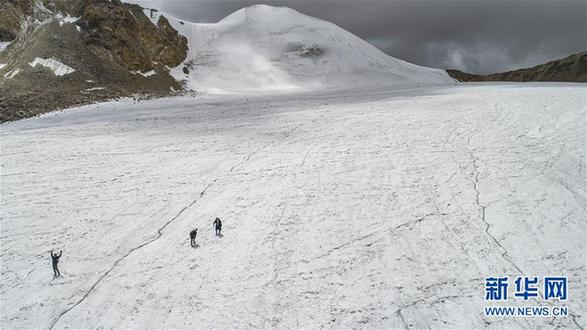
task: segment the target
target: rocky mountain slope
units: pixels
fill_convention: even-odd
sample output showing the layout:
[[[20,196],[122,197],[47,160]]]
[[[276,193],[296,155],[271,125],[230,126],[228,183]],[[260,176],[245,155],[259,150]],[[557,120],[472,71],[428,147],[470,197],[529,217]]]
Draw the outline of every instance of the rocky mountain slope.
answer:
[[[166,95],[181,88],[180,84],[170,76],[168,68],[180,65],[187,54],[187,40],[176,32],[162,16],[155,24],[144,15],[142,8],[136,5],[124,4],[117,0],[5,0],[0,3],[0,41],[3,48],[0,52],[0,121],[12,120],[27,117],[55,109],[117,97],[139,94]]]
[[[467,73],[457,70],[447,70],[448,74],[459,81],[463,82],[486,81],[513,81],[517,82],[540,81],[553,81],[576,82],[587,82],[587,52],[582,52],[560,59],[556,60],[530,68],[525,68],[507,72],[497,73],[486,75],[479,75]]]
[[[456,83],[444,70],[422,67],[388,56],[370,44],[330,22],[307,16],[289,8],[257,5],[239,10],[213,25],[185,22],[158,11],[122,3],[118,0],[7,0],[2,3],[0,34],[4,49],[0,53],[0,121],[27,117],[60,108],[121,96],[144,95],[166,95],[182,89],[225,93],[284,92],[330,88],[348,88],[378,86],[402,88]]]

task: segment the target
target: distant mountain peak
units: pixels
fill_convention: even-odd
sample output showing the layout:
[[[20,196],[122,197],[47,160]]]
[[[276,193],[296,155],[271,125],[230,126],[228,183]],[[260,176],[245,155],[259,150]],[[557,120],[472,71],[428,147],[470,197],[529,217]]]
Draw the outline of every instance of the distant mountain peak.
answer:
[[[455,82],[443,70],[421,67],[389,56],[365,41],[332,23],[306,15],[287,7],[276,7],[265,5],[253,5],[236,11],[214,24],[189,23],[160,12],[151,18],[155,22],[161,14],[167,17],[171,25],[187,38],[190,50],[183,66],[172,70],[173,77],[186,83],[187,88],[216,92],[279,91],[325,88],[347,88],[361,86],[413,87],[446,84]]]

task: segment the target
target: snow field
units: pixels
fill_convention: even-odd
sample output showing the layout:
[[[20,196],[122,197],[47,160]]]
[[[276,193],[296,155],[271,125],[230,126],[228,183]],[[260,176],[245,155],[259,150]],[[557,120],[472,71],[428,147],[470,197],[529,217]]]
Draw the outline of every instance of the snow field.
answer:
[[[3,125],[1,132],[1,180],[2,214],[0,239],[2,268],[0,277],[1,321],[2,328],[93,328],[97,327],[138,328],[355,328],[483,328],[585,327],[585,174],[585,87],[577,84],[474,84],[466,86],[414,90],[300,94],[242,99],[235,97],[175,98],[131,104],[108,103]],[[528,276],[569,275],[569,307],[572,318],[483,318],[484,277],[495,275],[517,276],[522,272]],[[64,251],[60,264],[64,277],[53,280],[48,252],[51,248]],[[213,237],[212,222],[216,215],[223,219],[223,238]],[[189,232],[194,226],[199,228],[197,249],[189,248]]]

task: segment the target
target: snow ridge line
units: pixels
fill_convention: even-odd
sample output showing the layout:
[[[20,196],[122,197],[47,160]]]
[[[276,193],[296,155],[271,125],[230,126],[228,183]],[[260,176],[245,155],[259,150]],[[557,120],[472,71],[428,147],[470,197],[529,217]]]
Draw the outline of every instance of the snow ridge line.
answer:
[[[183,208],[171,219],[165,223],[162,227],[157,230],[157,235],[153,238],[133,248],[120,258],[115,261],[111,268],[106,271],[90,288],[75,304],[60,313],[50,324],[49,329],[53,329],[54,327],[61,318],[79,305],[89,297],[89,296],[101,282],[104,279],[116,268],[118,264],[124,260],[136,251],[156,241],[161,238],[166,227],[167,227],[184,213],[188,209],[199,201],[204,196],[206,192],[212,185],[218,181],[217,177],[202,190],[196,199],[195,199],[189,204]]]

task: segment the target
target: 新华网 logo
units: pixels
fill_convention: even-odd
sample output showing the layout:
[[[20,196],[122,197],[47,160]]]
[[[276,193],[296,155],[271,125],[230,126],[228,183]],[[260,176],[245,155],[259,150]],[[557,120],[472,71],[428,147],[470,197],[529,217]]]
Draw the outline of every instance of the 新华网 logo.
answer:
[[[484,293],[485,301],[491,301],[495,302],[512,300],[527,301],[530,299],[549,301],[566,301],[568,298],[568,280],[566,276],[545,276],[541,278],[535,276],[531,277],[525,276],[513,277],[511,283],[509,277],[505,276],[501,277],[485,277],[485,291]],[[484,308],[486,316],[568,316],[568,306],[487,306]]]

